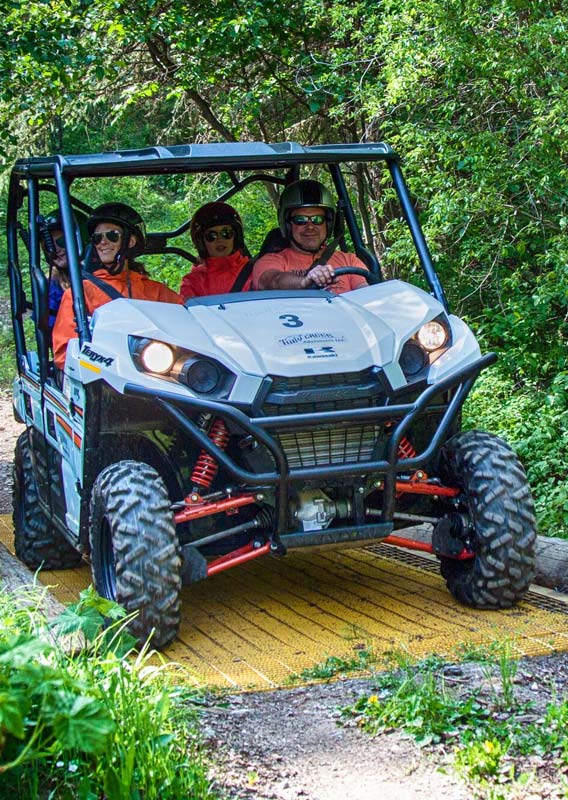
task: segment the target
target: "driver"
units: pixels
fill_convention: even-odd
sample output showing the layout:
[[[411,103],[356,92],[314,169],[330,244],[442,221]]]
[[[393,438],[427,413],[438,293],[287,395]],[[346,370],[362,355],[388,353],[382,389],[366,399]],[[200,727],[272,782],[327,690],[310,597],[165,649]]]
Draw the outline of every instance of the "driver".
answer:
[[[346,266],[368,269],[356,256],[335,249],[327,243],[333,230],[335,207],[330,191],[319,181],[304,179],[295,182],[286,187],[279,198],[278,217],[280,231],[286,242],[286,246],[278,252],[261,256],[254,265],[252,283],[254,289],[304,289],[312,287],[329,288],[331,292],[338,294],[365,286],[367,282],[362,275],[343,275],[336,277],[334,268]]]

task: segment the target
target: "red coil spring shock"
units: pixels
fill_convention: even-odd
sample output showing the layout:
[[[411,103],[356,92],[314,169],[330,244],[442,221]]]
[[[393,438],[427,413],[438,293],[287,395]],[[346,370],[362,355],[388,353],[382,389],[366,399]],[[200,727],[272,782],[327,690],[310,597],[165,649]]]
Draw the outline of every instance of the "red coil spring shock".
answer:
[[[218,471],[218,465],[215,459],[203,449],[198,458],[192,473],[191,480],[192,484],[200,486],[206,489],[209,489]],[[230,435],[226,425],[221,418],[216,418],[213,422],[207,436],[221,449],[225,451]]]
[[[416,456],[416,452],[409,440],[405,437],[403,437],[400,442],[398,448],[398,454],[399,458],[411,458]]]

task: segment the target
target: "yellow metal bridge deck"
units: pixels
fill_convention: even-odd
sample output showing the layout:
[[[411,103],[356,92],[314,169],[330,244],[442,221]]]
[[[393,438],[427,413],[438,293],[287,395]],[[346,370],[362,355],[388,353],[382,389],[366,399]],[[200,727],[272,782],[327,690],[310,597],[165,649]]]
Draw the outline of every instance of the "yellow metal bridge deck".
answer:
[[[561,598],[534,588],[520,604],[510,610],[482,611],[466,608],[451,597],[439,572],[437,563],[384,544],[365,549],[311,552],[297,552],[283,558],[266,556],[182,589],[182,619],[178,637],[164,652],[164,657],[185,667],[194,683],[236,689],[259,689],[285,685],[291,677],[331,656],[351,659],[362,647],[370,650],[377,656],[402,650],[414,658],[434,654],[458,660],[466,648],[485,647],[507,639],[517,655],[538,655],[568,650],[568,607]],[[40,573],[39,577],[61,603],[76,602],[79,592],[92,582],[88,565],[76,569]],[[10,517],[1,517],[0,522],[0,541],[13,553],[13,537]]]

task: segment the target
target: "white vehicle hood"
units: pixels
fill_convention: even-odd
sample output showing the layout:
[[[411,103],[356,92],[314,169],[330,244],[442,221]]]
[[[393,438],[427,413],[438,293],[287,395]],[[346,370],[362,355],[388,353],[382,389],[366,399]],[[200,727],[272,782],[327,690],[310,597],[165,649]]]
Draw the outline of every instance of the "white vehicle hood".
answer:
[[[373,366],[381,367],[394,388],[405,385],[406,380],[397,362],[404,342],[425,323],[443,313],[441,304],[425,292],[401,281],[389,281],[340,295],[332,295],[326,292],[291,292],[255,293],[204,298],[202,303],[193,302],[187,307],[147,301],[120,299],[104,305],[95,312],[92,322],[93,333],[92,348],[106,354],[113,351],[125,369],[130,358],[128,348],[128,335],[156,339],[217,360],[236,374],[295,376],[360,371]],[[465,363],[479,357],[479,350],[471,331],[457,319],[460,340],[467,338],[472,340],[466,348],[461,342],[461,359]]]

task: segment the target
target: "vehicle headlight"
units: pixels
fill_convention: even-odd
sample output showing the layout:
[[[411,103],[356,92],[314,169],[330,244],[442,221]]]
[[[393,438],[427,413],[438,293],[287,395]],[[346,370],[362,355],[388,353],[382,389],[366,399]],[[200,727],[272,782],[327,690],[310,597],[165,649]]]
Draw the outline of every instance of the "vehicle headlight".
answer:
[[[427,362],[428,358],[424,349],[418,343],[413,340],[409,340],[404,344],[399,361],[400,367],[406,376],[413,376],[417,374],[423,369]]]
[[[136,369],[140,372],[158,376],[163,380],[181,383],[197,395],[208,395],[210,400],[227,398],[237,377],[224,365],[212,358],[178,346],[146,337],[130,335],[128,339],[130,353]]]
[[[199,394],[208,394],[216,390],[223,376],[218,365],[212,361],[204,359],[196,359],[186,362],[180,372],[180,376],[191,390]]]
[[[418,331],[403,344],[399,359],[400,367],[409,381],[415,381],[425,377],[429,366],[433,364],[452,343],[451,329],[446,314],[440,314],[437,318],[422,325]]]
[[[429,353],[439,349],[444,346],[448,338],[447,330],[438,320],[432,320],[421,327],[417,333],[416,337],[420,345]]]
[[[139,356],[142,366],[148,371],[160,374],[168,373],[175,363],[176,357],[174,352],[170,346],[165,343],[157,341],[151,341],[141,349]]]
[[[129,350],[132,358],[137,369],[142,372],[146,372],[161,375],[165,377],[172,371],[179,357],[179,349],[174,346],[164,342],[146,337],[141,337],[130,335],[128,338]]]

